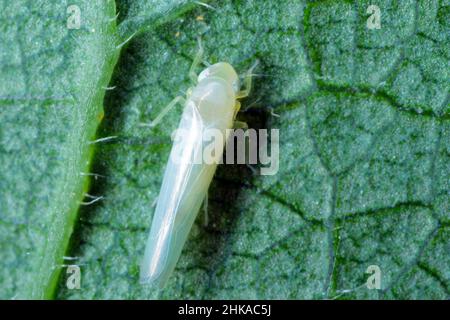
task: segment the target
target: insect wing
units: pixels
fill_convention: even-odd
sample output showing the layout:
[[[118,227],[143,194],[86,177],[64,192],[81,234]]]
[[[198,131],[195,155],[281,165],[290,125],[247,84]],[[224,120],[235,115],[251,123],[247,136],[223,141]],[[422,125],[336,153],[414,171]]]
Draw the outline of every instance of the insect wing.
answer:
[[[150,232],[141,269],[141,283],[154,283],[162,288],[175,267],[187,238],[206,194],[216,168],[215,164],[207,165],[197,158],[202,153],[202,136],[204,124],[196,106],[192,101],[188,101],[182,116],[178,132],[184,135],[172,148],[168,164],[166,168],[161,189]]]

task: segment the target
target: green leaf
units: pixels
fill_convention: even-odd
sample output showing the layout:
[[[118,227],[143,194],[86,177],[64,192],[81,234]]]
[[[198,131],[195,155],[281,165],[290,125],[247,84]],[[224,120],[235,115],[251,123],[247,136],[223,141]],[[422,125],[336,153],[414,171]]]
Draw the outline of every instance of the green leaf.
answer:
[[[105,115],[97,137],[118,136],[115,140],[97,144],[91,172],[102,175],[91,181],[90,194],[104,197],[103,201],[81,208],[68,253],[81,268],[81,290],[71,290],[66,287],[68,275],[63,272],[55,295],[60,299],[155,298],[380,299],[447,299],[450,295],[450,136],[448,7],[439,1],[288,1],[207,1],[214,9],[183,0],[147,2],[118,0],[119,26],[110,30],[110,36],[127,40],[115,70],[105,101]],[[197,50],[197,36],[202,38],[208,62],[228,61],[243,74],[257,58],[261,61],[251,96],[244,100],[239,119],[248,122],[251,128],[276,128],[280,130],[280,169],[275,176],[257,176],[247,166],[223,165],[219,167],[209,193],[208,224],[200,213],[175,271],[166,288],[161,291],[138,283],[139,266],[171,145],[170,134],[177,126],[182,108],[168,114],[163,123],[153,130],[139,125],[151,121],[170,100],[190,87],[188,71]],[[35,288],[51,288],[43,277],[46,272],[38,260],[25,256],[30,243],[51,258],[45,261],[61,262],[59,258],[30,237],[30,218],[36,223],[46,216],[41,242],[60,248],[66,248],[74,215],[68,211],[60,217],[65,224],[52,222],[53,214],[42,214],[48,206],[55,212],[80,200],[82,187],[73,199],[67,199],[68,190],[55,186],[56,181],[66,188],[73,188],[81,178],[67,175],[71,167],[53,156],[65,154],[78,161],[89,159],[89,155],[79,156],[73,142],[66,142],[65,153],[47,140],[74,135],[81,141],[89,141],[79,127],[89,118],[95,131],[96,122],[85,115],[94,107],[83,89],[92,74],[108,82],[115,55],[102,46],[115,42],[90,38],[87,34],[82,48],[96,52],[90,63],[75,71],[84,80],[81,87],[67,80],[79,94],[84,116],[68,114],[66,124],[60,121],[63,115],[46,113],[54,121],[38,122],[42,144],[33,143],[40,157],[59,169],[39,168],[44,180],[37,189],[17,166],[35,168],[38,157],[34,153],[20,159],[0,149],[2,171],[0,211],[2,222],[0,260],[2,264],[0,287],[8,287],[5,297],[11,297],[31,279]],[[14,123],[2,120],[0,139],[10,141],[15,135],[24,149],[32,138],[17,138],[23,118],[7,109],[0,116],[19,118]],[[366,8],[371,4],[379,5],[382,29],[368,30]],[[366,269],[373,264],[381,269],[381,290],[368,290]],[[94,69],[101,51],[111,53],[108,67]],[[16,213],[3,214],[14,205],[21,208],[25,223],[16,224]],[[101,108],[103,93],[98,85],[87,85],[85,90],[94,88],[99,96],[94,108]],[[12,185],[4,176],[19,182],[24,191]],[[49,88],[53,91],[66,82],[59,81]],[[27,134],[34,138],[32,127],[27,121]],[[41,119],[27,110],[26,117]],[[55,70],[49,77],[62,76]],[[2,77],[11,76],[10,72],[1,72]],[[3,122],[12,125],[6,131]],[[26,290],[23,296],[33,296]]]
[[[16,1],[0,3],[0,124],[0,293],[0,298],[48,298],[53,296],[79,205],[87,188],[87,175],[92,151],[89,142],[95,138],[95,131],[103,115],[104,88],[108,85],[117,57],[116,42],[115,5],[113,1],[92,2],[88,1],[60,1],[56,4],[49,4],[45,1]],[[78,5],[81,13],[81,29],[68,29],[67,24],[67,8],[73,4]]]
[[[120,23],[119,32],[122,38],[126,39],[133,35],[142,33],[149,30],[153,29],[157,26],[176,18],[185,12],[199,5],[196,1],[188,0],[169,0],[136,1],[124,0],[118,2],[118,18]],[[202,5],[207,5],[205,1]]]

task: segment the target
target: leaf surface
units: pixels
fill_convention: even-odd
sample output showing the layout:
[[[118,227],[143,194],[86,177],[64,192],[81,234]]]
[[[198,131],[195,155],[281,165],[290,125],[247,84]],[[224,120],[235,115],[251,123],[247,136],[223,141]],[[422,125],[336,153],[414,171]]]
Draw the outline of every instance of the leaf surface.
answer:
[[[88,1],[60,2],[51,5],[44,1],[21,1],[0,1],[0,167],[0,298],[48,298],[53,296],[63,260],[75,221],[77,211],[87,189],[87,177],[95,132],[103,116],[103,98],[118,56],[115,16],[115,5],[113,1],[92,2]],[[68,10],[70,4],[76,4],[80,10],[80,29],[68,29],[68,19],[74,12]]]
[[[56,296],[61,299],[233,298],[288,299],[448,299],[450,287],[450,134],[448,93],[449,89],[449,6],[440,1],[376,1],[381,11],[381,29],[368,30],[366,9],[373,1],[207,1],[214,9],[184,0],[147,2],[118,0],[119,26],[111,30],[111,37],[124,45],[105,102],[105,115],[97,137],[118,137],[97,145],[91,173],[102,175],[91,183],[90,194],[104,197],[102,201],[81,208],[68,253],[81,268],[81,290],[67,289],[68,274],[62,274]],[[257,60],[261,60],[251,96],[244,100],[239,120],[247,121],[250,128],[280,129],[280,162],[278,174],[271,176],[255,175],[248,167],[241,165],[220,165],[210,189],[207,222],[200,212],[175,272],[164,290],[139,285],[139,268],[163,174],[171,146],[170,134],[179,124],[181,106],[167,115],[162,124],[152,129],[139,125],[151,121],[172,98],[185,92],[191,85],[187,72],[197,51],[197,36],[202,38],[208,62],[228,61],[242,74]],[[89,141],[98,123],[87,116],[92,104],[83,88],[103,93],[98,86],[85,84],[92,74],[108,82],[114,61],[112,56],[107,69],[94,69],[101,59],[83,65],[78,86],[68,87],[67,91],[80,93],[82,115],[70,113],[65,125],[54,107],[46,109],[56,127],[40,125],[39,130],[48,130],[41,145],[35,142],[37,156],[23,157],[23,165],[7,152],[0,153],[0,159],[26,168],[35,163],[38,155],[58,168],[37,170],[47,179],[36,189],[27,177],[20,177],[14,168],[2,171],[2,175],[20,182],[24,189],[13,188],[4,178],[0,213],[9,219],[2,219],[1,243],[9,249],[0,251],[12,265],[27,268],[16,272],[41,280],[39,287],[46,286],[39,260],[26,258],[30,219],[43,222],[39,241],[31,240],[33,246],[51,255],[38,241],[65,249],[74,217],[67,209],[63,216],[64,228],[51,220],[54,214],[41,216],[46,204],[58,213],[65,206],[77,204],[82,192],[67,168],[74,168],[58,159],[65,155],[78,161],[89,159],[89,154],[79,156],[73,143],[55,142],[54,149],[46,148],[47,140],[76,135],[76,141]],[[1,122],[14,124],[7,130],[0,128],[1,147],[14,145],[11,137],[23,132],[19,120]],[[369,290],[366,285],[368,266],[377,265],[381,272],[381,290]],[[2,267],[1,283],[9,285],[6,296],[11,296],[24,280],[10,279]],[[85,50],[94,50],[98,58],[109,38],[82,42]],[[92,123],[91,136],[85,137],[74,123],[85,124]],[[32,202],[20,196],[29,190],[38,190]],[[79,189],[76,198],[67,200],[68,191],[62,187]],[[0,116],[23,120],[18,113],[2,112]],[[10,229],[25,240],[13,243]],[[2,212],[14,205],[22,215]],[[50,88],[54,93],[65,82],[59,81]],[[103,96],[99,94],[95,109],[100,109]],[[17,138],[21,145],[28,145],[31,140]],[[27,118],[36,119],[37,115],[26,111]],[[60,261],[54,255],[47,261]],[[53,151],[58,157],[44,153]]]

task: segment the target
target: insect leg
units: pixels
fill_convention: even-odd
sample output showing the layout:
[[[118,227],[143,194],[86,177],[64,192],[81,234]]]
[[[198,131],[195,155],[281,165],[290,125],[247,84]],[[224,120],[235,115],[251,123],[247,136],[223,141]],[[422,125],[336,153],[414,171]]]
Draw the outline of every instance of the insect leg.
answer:
[[[242,129],[247,130],[248,128],[248,124],[246,122],[238,121],[234,121],[234,129]]]
[[[195,71],[197,67],[201,64],[204,52],[204,50],[201,42],[201,38],[199,36],[198,39],[198,43],[199,49],[196,55],[190,68],[189,74],[190,80],[191,78],[192,83],[196,84],[197,82],[198,75],[197,74]]]
[[[254,174],[255,170],[249,163],[248,164],[250,157],[250,136],[248,136],[248,139],[245,139],[245,158],[246,166],[250,168]],[[245,122],[236,120],[235,119],[233,128],[238,130],[240,129],[245,131],[248,130],[248,124]]]
[[[239,92],[238,93],[236,98],[239,99],[247,97],[250,93],[252,87],[252,83],[253,71],[257,66],[259,64],[259,60],[256,60],[256,61],[249,69],[245,74],[244,81],[245,89],[244,89]]]
[[[146,124],[144,123],[140,125],[150,127],[154,127],[159,123],[160,123],[164,116],[178,103],[183,104],[185,103],[185,101],[184,97],[180,96],[178,96],[175,98],[165,107],[163,109],[157,116],[150,124]]]

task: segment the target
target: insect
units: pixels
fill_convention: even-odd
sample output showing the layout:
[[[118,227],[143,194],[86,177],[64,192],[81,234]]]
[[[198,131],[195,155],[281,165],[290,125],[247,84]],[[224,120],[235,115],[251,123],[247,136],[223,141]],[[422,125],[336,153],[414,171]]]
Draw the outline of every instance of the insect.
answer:
[[[174,152],[179,152],[183,158],[192,158],[201,151],[202,145],[201,137],[205,129],[212,128],[217,129],[225,135],[228,129],[233,128],[236,116],[240,108],[239,99],[246,97],[250,93],[252,82],[252,71],[257,66],[258,61],[245,73],[244,82],[245,88],[240,91],[240,84],[239,77],[234,69],[229,63],[221,62],[211,65],[205,69],[197,76],[195,70],[202,61],[203,50],[199,39],[199,50],[193,61],[189,74],[191,80],[195,85],[187,91],[187,99],[176,97],[155,119],[149,126],[155,126],[169,110],[178,103],[184,103],[184,108],[179,125],[188,135],[180,149],[176,151],[174,144],[165,171],[140,271],[140,283],[156,285],[162,288],[172,273],[179,258],[195,219],[203,202],[207,196],[209,186],[216,170],[217,164],[195,163],[186,161],[176,162],[171,159]]]

